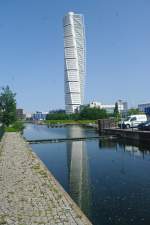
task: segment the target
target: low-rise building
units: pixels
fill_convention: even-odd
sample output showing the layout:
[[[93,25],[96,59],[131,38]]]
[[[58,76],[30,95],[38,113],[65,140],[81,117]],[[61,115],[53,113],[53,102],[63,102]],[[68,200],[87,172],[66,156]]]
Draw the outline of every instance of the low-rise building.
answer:
[[[25,114],[26,120],[31,120],[32,119],[32,115],[34,115],[30,112],[26,112]]]
[[[33,113],[32,118],[34,120],[45,120],[48,113],[49,112],[44,112],[36,111],[36,113]]]
[[[139,104],[138,107],[139,111],[143,112],[148,115],[150,116],[150,103],[142,103],[144,104]]]
[[[113,113],[115,108],[115,104],[103,104],[99,102],[94,101],[90,103],[89,106],[89,107],[93,108],[95,107],[100,109],[104,109],[108,112],[106,113]],[[128,109],[128,105],[127,102],[121,101],[123,100],[119,100],[117,101],[118,105],[118,109],[120,113],[127,113]]]
[[[16,115],[18,120],[22,120],[25,119],[25,115],[23,111],[23,109],[19,108],[17,109],[16,110]]]
[[[113,113],[114,111],[114,109],[115,105],[111,104],[106,104],[108,105],[104,104],[101,104],[103,103],[93,101],[93,103],[92,101],[89,105],[90,108],[95,108],[104,109],[109,113]]]

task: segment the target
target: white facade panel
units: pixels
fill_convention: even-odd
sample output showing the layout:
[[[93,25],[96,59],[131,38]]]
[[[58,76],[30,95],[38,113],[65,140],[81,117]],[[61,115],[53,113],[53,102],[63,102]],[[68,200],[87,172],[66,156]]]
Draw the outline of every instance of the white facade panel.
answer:
[[[68,57],[65,61],[66,65],[66,70],[77,70],[77,63],[76,59],[68,59]]]
[[[63,17],[65,18],[63,20],[64,26],[68,26],[66,25],[70,24],[70,19],[67,15]]]
[[[76,70],[68,70],[70,71],[65,71],[65,80],[66,82],[71,81],[69,82],[74,81],[79,81],[79,79],[76,75]]]
[[[65,95],[65,100],[66,100],[68,104],[66,105],[75,105],[73,104],[77,105],[81,105],[80,104],[81,99],[79,98],[81,98],[80,95],[81,94],[73,93],[69,93]]]
[[[74,48],[65,48],[65,58],[76,58],[76,54],[75,53]]]
[[[72,39],[70,35],[69,37],[65,37],[64,44],[65,47],[73,47],[74,46],[73,37]]]
[[[76,93],[79,93],[80,91],[80,86],[79,82],[73,82],[75,81],[71,82],[66,82],[65,87],[66,85],[65,90],[65,92],[68,93],[74,93],[72,92]]]
[[[72,29],[71,24],[70,24],[64,27],[64,36],[66,36],[64,37],[73,35],[73,33],[71,27]]]

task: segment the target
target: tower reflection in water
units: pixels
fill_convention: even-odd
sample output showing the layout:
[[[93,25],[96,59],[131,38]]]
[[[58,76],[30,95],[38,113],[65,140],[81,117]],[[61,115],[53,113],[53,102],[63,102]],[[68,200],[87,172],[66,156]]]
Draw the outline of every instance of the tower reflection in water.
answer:
[[[81,209],[88,215],[90,214],[90,181],[89,177],[88,158],[86,149],[86,145],[85,141],[67,141],[67,154],[68,174],[68,178],[69,192],[71,196]],[[75,126],[69,126],[67,132],[67,137],[70,138],[77,137],[81,137],[85,136],[83,127]]]

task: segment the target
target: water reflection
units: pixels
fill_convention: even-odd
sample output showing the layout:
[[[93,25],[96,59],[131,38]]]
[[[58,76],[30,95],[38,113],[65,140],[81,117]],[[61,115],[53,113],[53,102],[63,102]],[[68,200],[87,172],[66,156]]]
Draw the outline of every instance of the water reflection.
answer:
[[[103,149],[112,150],[113,147],[117,152],[117,149],[122,149],[126,152],[129,152],[131,156],[138,156],[144,158],[145,155],[149,155],[150,153],[150,147],[149,143],[144,143],[137,141],[128,140],[120,139],[112,139],[114,140],[108,139],[100,139],[98,145],[100,150],[105,150]]]
[[[93,211],[95,207],[95,216],[93,220],[96,225],[101,220],[102,224],[119,225],[135,224],[142,225],[150,225],[150,217],[148,212],[148,208],[150,208],[150,194],[149,190],[150,184],[149,172],[150,166],[150,152],[148,149],[149,146],[142,143],[135,142],[122,140],[108,140],[100,140],[98,144],[100,150],[100,154],[99,161],[100,159],[99,169],[100,171],[97,176],[97,180],[93,179],[94,186],[96,190],[100,189],[95,196]],[[101,216],[97,215],[100,213]],[[94,164],[97,162],[95,160]]]
[[[149,144],[134,142],[118,139],[114,139],[110,140],[105,138],[101,140],[83,141],[69,141],[61,143],[42,144],[32,145],[33,149],[43,161],[49,169],[63,186],[65,189],[83,210],[87,214],[94,225],[134,225],[150,225],[150,216],[149,212],[150,208],[150,178],[149,174],[150,168],[150,148]],[[44,126],[36,127],[36,126],[26,130],[25,134],[28,138],[59,137],[77,137],[86,135],[95,135],[93,130],[86,129],[79,126],[71,126],[64,128],[45,128]]]
[[[68,174],[68,179],[69,191],[72,198],[74,199],[81,209],[89,215],[90,209],[90,181],[89,176],[88,159],[85,141],[77,141],[71,142],[73,141],[67,141],[66,145],[67,151]],[[77,126],[73,126],[68,128],[67,133],[67,137],[70,138],[77,136],[82,138],[85,134],[84,133],[84,129],[81,127]]]

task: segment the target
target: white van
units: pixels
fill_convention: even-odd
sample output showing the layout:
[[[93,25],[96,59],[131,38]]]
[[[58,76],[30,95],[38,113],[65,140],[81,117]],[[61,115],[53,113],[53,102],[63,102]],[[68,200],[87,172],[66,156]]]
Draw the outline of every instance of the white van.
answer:
[[[127,119],[124,119],[126,120],[120,122],[119,125],[120,128],[124,128],[137,127],[139,124],[147,121],[147,116],[144,114],[140,114],[138,115],[132,115],[127,117]]]

